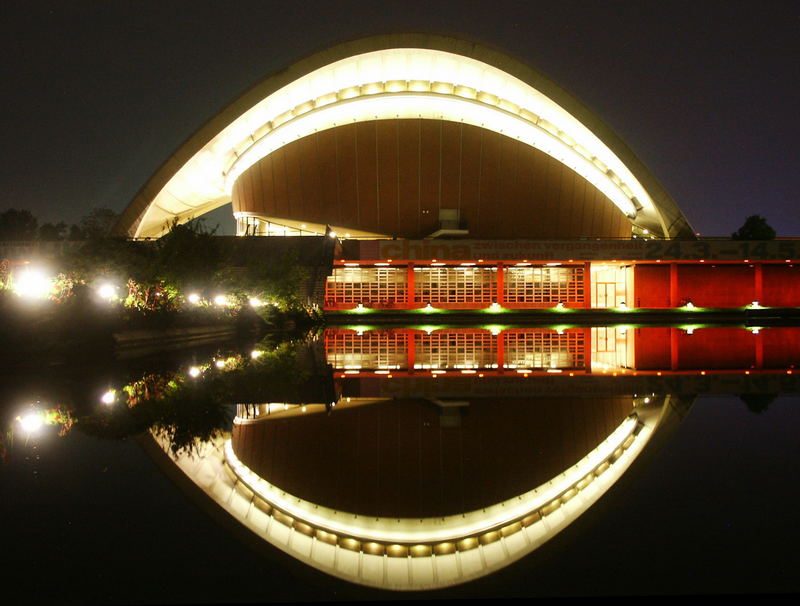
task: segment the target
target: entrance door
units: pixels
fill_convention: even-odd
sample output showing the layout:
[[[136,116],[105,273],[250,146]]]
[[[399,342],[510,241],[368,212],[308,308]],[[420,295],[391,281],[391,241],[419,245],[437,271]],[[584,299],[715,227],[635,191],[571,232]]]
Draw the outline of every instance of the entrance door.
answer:
[[[616,282],[595,282],[595,295],[596,307],[601,308],[616,307]]]

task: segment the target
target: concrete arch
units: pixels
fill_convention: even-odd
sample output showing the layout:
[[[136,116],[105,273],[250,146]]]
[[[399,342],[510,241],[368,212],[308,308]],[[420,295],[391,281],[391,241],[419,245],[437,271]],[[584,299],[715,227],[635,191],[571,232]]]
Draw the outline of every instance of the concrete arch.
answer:
[[[256,85],[203,126],[157,171],[127,207],[115,229],[117,233],[140,237],[160,236],[172,219],[182,222],[229,202],[231,189],[239,175],[273,151],[304,136],[345,123],[400,117],[444,119],[463,122],[516,138],[552,156],[582,176],[610,199],[635,225],[661,237],[691,236],[692,230],[675,203],[625,144],[589,109],[546,77],[511,57],[480,45],[442,36],[418,34],[401,34],[370,37],[345,43],[314,54]]]

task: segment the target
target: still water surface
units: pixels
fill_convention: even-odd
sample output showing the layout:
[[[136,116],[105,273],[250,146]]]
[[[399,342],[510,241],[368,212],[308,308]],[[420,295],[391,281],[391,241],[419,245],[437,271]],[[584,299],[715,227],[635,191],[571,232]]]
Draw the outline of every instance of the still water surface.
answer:
[[[439,596],[515,596],[797,592],[800,531],[795,523],[800,462],[800,402],[789,371],[800,353],[795,347],[797,329],[763,329],[760,337],[737,328],[698,336],[696,350],[721,341],[743,348],[699,365],[687,335],[599,329],[444,329],[375,331],[363,328],[332,331],[268,364],[279,376],[240,373],[235,381],[215,380],[248,361],[251,345],[220,352],[200,351],[162,360],[119,363],[104,368],[23,373],[3,377],[3,414],[14,436],[6,434],[2,478],[6,595],[29,601],[132,603],[196,603]],[[153,377],[185,378],[189,366],[208,364],[199,378],[216,399],[200,407],[208,418],[215,403],[223,402],[227,416],[254,414],[235,407],[236,402],[260,403],[260,450],[240,445],[239,455],[273,482],[311,501],[346,510],[361,508],[368,514],[406,517],[449,515],[489,505],[537,485],[581,456],[647,397],[682,403],[678,422],[655,437],[626,473],[587,511],[537,550],[490,576],[430,593],[395,594],[362,587],[329,577],[260,542],[201,497],[146,437],[132,435],[142,420],[130,421],[129,395],[119,389],[147,375],[151,392],[159,385]],[[58,423],[27,435],[13,419],[35,398],[40,409],[71,408],[75,425],[61,437]],[[303,416],[301,405],[324,404],[330,393],[338,405]],[[682,348],[677,356],[648,345],[666,339]],[[109,387],[117,387],[119,397],[112,406],[97,402]],[[163,425],[188,423],[178,414],[148,419]],[[109,414],[128,415],[126,423],[108,423]],[[213,360],[226,360],[232,369],[216,369]],[[209,423],[190,422],[192,430],[206,430]],[[258,345],[268,358],[274,343]],[[760,349],[743,339],[763,338]]]

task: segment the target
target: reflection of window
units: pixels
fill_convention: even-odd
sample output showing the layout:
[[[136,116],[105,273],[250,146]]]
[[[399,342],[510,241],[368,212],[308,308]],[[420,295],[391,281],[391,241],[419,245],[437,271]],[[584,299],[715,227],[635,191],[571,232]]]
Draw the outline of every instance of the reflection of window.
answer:
[[[582,332],[568,332],[561,334],[554,332],[548,332],[512,329],[503,333],[505,357],[505,366],[511,368],[519,367],[526,368],[579,368],[585,366],[585,357],[584,350],[585,340]]]

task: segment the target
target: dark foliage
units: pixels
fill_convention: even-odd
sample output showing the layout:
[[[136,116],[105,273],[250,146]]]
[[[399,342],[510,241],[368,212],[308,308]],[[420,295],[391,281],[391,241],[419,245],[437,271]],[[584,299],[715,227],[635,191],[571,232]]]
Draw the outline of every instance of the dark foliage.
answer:
[[[776,236],[775,230],[767,223],[766,219],[758,215],[753,215],[748,217],[742,227],[731,235],[732,239],[737,240],[773,240]]]

